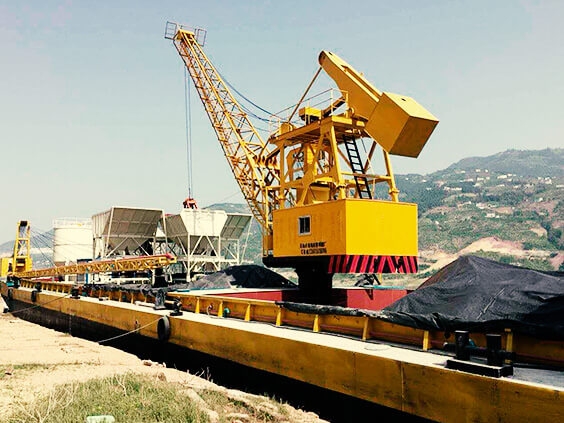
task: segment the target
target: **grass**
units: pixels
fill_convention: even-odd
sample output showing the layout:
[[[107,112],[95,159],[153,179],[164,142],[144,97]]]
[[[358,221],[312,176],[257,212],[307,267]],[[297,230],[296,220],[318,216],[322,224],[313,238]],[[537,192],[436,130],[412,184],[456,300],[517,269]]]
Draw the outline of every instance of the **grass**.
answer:
[[[0,380],[4,379],[7,375],[7,372],[20,371],[33,371],[39,369],[47,369],[52,368],[52,365],[35,363],[31,363],[29,364],[14,365],[6,366],[0,368]]]
[[[207,415],[171,385],[146,376],[127,374],[98,379],[94,379],[84,383],[63,385],[56,387],[48,394],[38,398],[31,404],[21,407],[8,419],[8,423],[70,423],[85,422],[87,417],[93,415],[111,415],[115,417],[116,422],[185,422],[204,423],[208,422]]]
[[[147,422],[188,423],[207,423],[213,420],[223,423],[232,422],[234,415],[245,415],[244,422],[275,422],[287,419],[287,412],[283,404],[270,399],[267,403],[263,398],[250,399],[247,397],[233,398],[225,391],[208,389],[197,392],[180,384],[169,383],[150,376],[130,373],[103,378],[90,380],[86,382],[61,385],[57,386],[49,393],[37,398],[31,404],[21,404],[15,412],[4,421],[8,423],[78,423],[85,422],[88,416],[112,415],[116,422],[139,423]],[[218,417],[211,420],[210,415]]]

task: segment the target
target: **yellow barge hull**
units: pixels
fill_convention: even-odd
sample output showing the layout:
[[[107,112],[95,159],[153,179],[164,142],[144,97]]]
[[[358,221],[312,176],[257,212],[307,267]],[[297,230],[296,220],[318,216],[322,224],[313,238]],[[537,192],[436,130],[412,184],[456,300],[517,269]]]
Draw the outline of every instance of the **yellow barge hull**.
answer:
[[[219,296],[213,301],[207,296],[197,297],[185,292],[182,303],[188,302],[199,309],[177,315],[166,309],[159,310],[133,298],[126,302],[123,296],[113,299],[78,296],[72,297],[68,291],[44,290],[38,291],[29,287],[11,288],[1,283],[2,295],[10,300],[69,316],[73,316],[126,332],[132,332],[265,371],[280,375],[438,422],[474,422],[559,421],[564,413],[564,384],[554,386],[526,381],[511,377],[496,378],[477,375],[446,368],[447,355],[398,346],[388,342],[376,342],[319,331],[306,331],[277,324],[263,323],[272,319],[272,307],[261,307],[262,302],[257,300],[247,305],[242,318],[230,318]]]

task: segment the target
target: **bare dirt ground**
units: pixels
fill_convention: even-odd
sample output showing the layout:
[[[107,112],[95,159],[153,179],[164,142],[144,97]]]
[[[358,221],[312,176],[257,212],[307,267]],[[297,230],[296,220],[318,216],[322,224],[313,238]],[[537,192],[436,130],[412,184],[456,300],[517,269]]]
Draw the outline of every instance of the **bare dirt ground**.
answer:
[[[486,237],[478,240],[461,250],[456,254],[448,254],[443,252],[427,251],[420,251],[422,257],[436,260],[428,270],[437,271],[455,260],[460,256],[474,253],[480,250],[494,252],[511,256],[523,258],[530,257],[548,257],[550,253],[542,250],[523,250],[521,243],[501,240],[496,237]],[[564,262],[564,253],[559,252],[549,260],[556,269]]]
[[[260,404],[264,407],[269,407],[269,399],[233,390],[229,390],[198,376],[166,367],[160,364],[140,359],[136,356],[117,349],[78,338],[37,325],[18,318],[10,313],[0,314],[0,421],[4,421],[10,413],[20,407],[24,407],[41,394],[47,394],[55,385],[76,382],[84,382],[93,378],[99,378],[131,372],[149,375],[169,383],[179,384],[185,389],[191,389],[198,399],[197,390],[213,389],[225,392],[231,398],[249,404]],[[320,423],[327,422],[315,414],[284,405],[285,412],[273,421],[282,422]],[[238,415],[229,421],[245,423],[259,422],[249,415],[245,416]],[[210,421],[218,421],[214,410],[209,410]],[[260,397],[264,401],[255,401]]]

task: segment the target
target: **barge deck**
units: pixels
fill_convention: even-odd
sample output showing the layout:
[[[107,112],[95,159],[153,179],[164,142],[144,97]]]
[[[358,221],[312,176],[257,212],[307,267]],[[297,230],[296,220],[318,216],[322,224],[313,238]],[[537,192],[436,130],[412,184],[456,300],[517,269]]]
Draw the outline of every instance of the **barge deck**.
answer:
[[[471,421],[537,421],[548,419],[555,421],[563,414],[564,376],[563,367],[540,369],[534,365],[512,366],[512,375],[497,377],[486,376],[449,368],[448,362],[454,358],[439,347],[444,341],[440,335],[383,323],[366,316],[341,316],[331,308],[329,314],[302,312],[287,308],[284,301],[257,298],[268,294],[274,298],[292,298],[291,290],[244,290],[237,292],[217,291],[212,294],[202,291],[167,293],[163,302],[144,293],[116,289],[104,291],[79,290],[70,283],[22,281],[22,285],[17,288],[2,284],[1,291],[9,304],[16,302],[21,310],[30,307],[50,311],[69,319],[75,317],[112,328],[122,333],[135,333],[300,381],[438,422]],[[562,343],[550,342],[544,346],[531,344],[525,352],[527,341],[519,342],[510,336],[503,339],[504,349],[511,342],[521,356],[525,357],[533,351],[537,361],[544,357],[552,364],[562,366]],[[386,295],[399,295],[395,291],[373,290],[372,299],[380,291]]]

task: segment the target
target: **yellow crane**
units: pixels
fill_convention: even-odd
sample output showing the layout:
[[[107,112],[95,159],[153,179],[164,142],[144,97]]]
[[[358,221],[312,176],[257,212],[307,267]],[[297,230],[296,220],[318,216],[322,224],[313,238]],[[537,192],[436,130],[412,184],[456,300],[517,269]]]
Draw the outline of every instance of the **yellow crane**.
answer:
[[[305,293],[321,298],[330,291],[333,273],[417,273],[418,240],[417,233],[417,204],[400,202],[389,155],[417,157],[438,123],[438,119],[411,97],[379,91],[349,64],[331,52],[322,51],[319,56],[320,66],[301,99],[288,116],[283,118],[275,116],[277,126],[265,142],[203,50],[206,32],[202,29],[190,29],[173,22],[166,22],[165,38],[172,40],[189,73],[235,177],[250,208],[263,230],[263,263],[269,267],[290,267],[296,270],[300,287]],[[329,99],[324,107],[312,106],[303,101],[322,69],[337,83],[339,95]],[[379,174],[373,171],[373,159],[378,150],[382,152],[385,170]],[[376,199],[375,186],[382,183],[387,184],[389,199]]]
[[[30,223],[26,220],[22,220],[17,223],[16,234],[12,257],[8,257],[0,258],[0,278],[16,272],[24,272],[30,270],[32,267],[32,263],[30,237]]]

